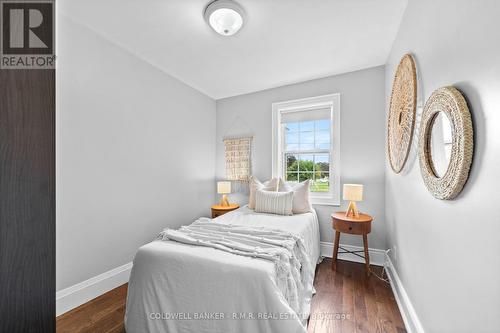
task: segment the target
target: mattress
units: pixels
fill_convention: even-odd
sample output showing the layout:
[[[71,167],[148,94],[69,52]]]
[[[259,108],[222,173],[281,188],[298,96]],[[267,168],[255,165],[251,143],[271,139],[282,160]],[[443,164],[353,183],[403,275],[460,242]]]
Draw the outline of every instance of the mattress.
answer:
[[[170,241],[154,241],[141,247],[136,254],[129,282],[125,320],[126,333],[147,332],[214,332],[286,332],[290,333],[306,332],[305,322],[306,312],[298,316],[290,307],[275,283],[275,268],[272,262],[262,259],[241,256],[211,248],[196,246]],[[316,263],[319,259],[319,231],[318,220],[315,212],[290,216],[256,213],[245,206],[216,218],[218,223],[253,226],[262,226],[294,233],[302,237],[311,262]],[[309,311],[310,297],[305,307]]]

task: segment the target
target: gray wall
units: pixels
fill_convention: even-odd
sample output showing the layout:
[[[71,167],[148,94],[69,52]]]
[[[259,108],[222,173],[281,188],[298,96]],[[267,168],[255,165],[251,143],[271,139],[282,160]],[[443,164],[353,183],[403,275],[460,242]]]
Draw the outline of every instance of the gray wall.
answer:
[[[498,1],[458,1],[410,0],[386,68],[386,94],[389,99],[393,74],[400,58],[406,51],[414,54],[420,74],[419,90],[426,100],[434,90],[444,85],[454,85],[462,91],[468,100],[475,127],[475,155],[469,180],[462,194],[453,201],[439,201],[428,192],[423,183],[414,149],[408,166],[401,176],[395,174],[386,166],[386,213],[389,245],[394,251],[391,255],[398,272],[425,330],[429,332],[498,332],[500,325],[500,218],[495,209],[500,198],[500,128],[500,6]]]
[[[215,101],[171,77],[91,31],[60,14],[58,18],[57,114],[57,291],[131,261],[138,248],[149,241],[165,226],[177,226],[191,222],[200,215],[207,215],[214,198],[215,150]]]
[[[384,193],[385,133],[384,126],[385,109],[384,88],[385,76],[383,66],[369,69],[296,84],[225,99],[217,100],[217,130],[216,179],[224,179],[224,146],[222,140],[224,136],[250,134],[254,135],[253,156],[253,174],[261,180],[269,179],[272,173],[271,139],[272,135],[271,120],[271,103],[333,93],[341,93],[341,183],[361,183],[365,185],[365,201],[359,204],[360,209],[373,215],[375,219],[372,232],[369,237],[370,248],[386,249],[385,230]],[[347,208],[344,202],[341,207],[329,206],[316,206],[320,221],[321,241],[332,242],[333,234],[331,229],[330,214],[334,211]],[[244,189],[239,193],[233,194],[229,197],[233,201],[246,204],[248,199]],[[362,241],[358,237],[344,236],[340,239],[343,244],[361,245]]]

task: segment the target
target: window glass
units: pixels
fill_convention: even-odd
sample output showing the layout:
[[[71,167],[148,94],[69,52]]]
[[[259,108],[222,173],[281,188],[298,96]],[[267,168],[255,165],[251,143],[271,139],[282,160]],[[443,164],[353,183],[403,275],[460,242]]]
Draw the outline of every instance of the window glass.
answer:
[[[283,127],[285,131],[284,154],[286,164],[284,173],[286,181],[295,182],[311,179],[311,192],[329,192],[330,180],[329,181],[330,163],[330,155],[331,139],[330,126],[331,122],[328,118],[323,120],[307,121],[289,123],[285,123]]]

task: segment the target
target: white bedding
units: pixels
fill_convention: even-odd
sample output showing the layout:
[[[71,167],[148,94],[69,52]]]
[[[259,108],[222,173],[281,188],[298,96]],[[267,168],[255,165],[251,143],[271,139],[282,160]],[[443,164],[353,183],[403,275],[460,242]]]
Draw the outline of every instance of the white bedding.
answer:
[[[267,260],[242,256],[207,247],[184,244],[172,241],[155,241],[141,247],[136,255],[129,283],[125,323],[127,333],[146,332],[212,332],[286,332],[290,333],[306,332],[303,319],[297,316],[285,299],[276,284],[275,265]],[[253,226],[261,226],[290,232],[302,236],[312,264],[319,260],[319,234],[318,221],[315,213],[310,213],[288,216],[255,213],[246,207],[244,207],[219,217],[215,220],[220,223]]]

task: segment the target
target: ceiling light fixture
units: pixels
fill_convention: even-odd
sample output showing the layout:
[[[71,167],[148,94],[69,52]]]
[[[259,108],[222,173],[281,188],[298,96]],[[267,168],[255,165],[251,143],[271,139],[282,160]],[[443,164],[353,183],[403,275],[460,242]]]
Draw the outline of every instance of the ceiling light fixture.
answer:
[[[230,36],[235,34],[242,28],[244,21],[244,12],[242,7],[236,2],[229,0],[217,0],[210,3],[206,8],[204,14],[205,19],[210,26],[219,34],[225,36]]]

